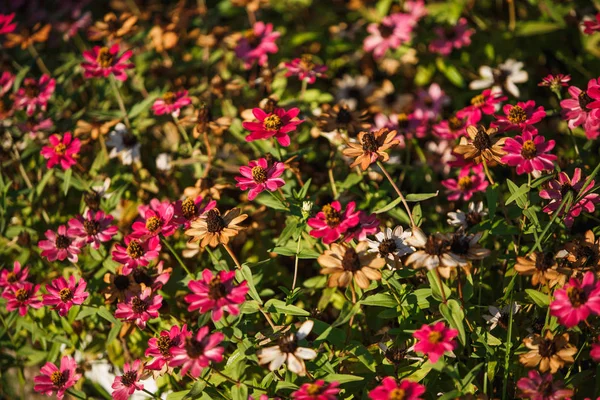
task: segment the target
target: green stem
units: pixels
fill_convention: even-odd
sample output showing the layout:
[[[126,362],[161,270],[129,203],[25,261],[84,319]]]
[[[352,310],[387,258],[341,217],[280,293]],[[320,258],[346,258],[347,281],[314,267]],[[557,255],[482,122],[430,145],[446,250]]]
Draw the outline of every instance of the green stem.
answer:
[[[127,128],[130,130],[131,126],[127,113],[122,96],[121,97],[120,91],[116,82],[114,75],[110,74],[109,79],[111,86],[116,98]]]
[[[504,380],[502,392],[502,400],[506,400],[507,396],[508,382],[510,361],[512,342],[513,313],[512,312],[513,290],[512,292],[512,288],[508,305],[510,303],[509,312],[508,331],[505,349],[504,376]]]
[[[485,174],[488,180],[492,186],[496,184],[495,183],[489,172],[487,164],[485,159],[482,159],[482,162],[484,169]]]
[[[299,254],[300,252],[302,235],[300,233],[297,244],[297,249],[295,257],[295,261],[294,274],[292,286],[292,292],[293,292],[296,286],[297,277],[299,260]]]
[[[49,76],[51,76],[51,72],[49,70],[46,66],[33,44],[28,47],[29,51],[38,66],[43,73]]]
[[[400,198],[407,212],[411,225],[414,230],[417,226],[413,218],[412,213],[403,195],[400,190],[391,177],[383,164],[379,161],[377,161],[377,164],[380,168]]]
[[[166,246],[178,262],[180,265],[193,280],[195,277],[190,271],[171,245],[169,244],[165,238],[161,238],[161,242]]]
[[[193,152],[193,147],[188,135],[186,131],[182,125],[180,123],[178,118],[174,115],[172,115],[172,117],[179,131],[183,137],[187,144],[191,156]]]

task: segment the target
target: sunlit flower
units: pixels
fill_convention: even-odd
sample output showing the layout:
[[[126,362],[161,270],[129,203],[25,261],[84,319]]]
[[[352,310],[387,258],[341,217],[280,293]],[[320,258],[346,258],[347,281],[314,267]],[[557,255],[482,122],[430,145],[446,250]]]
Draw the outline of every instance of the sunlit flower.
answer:
[[[347,104],[341,103],[343,104],[337,104],[332,107],[326,104],[322,107],[322,111],[317,120],[317,127],[323,132],[344,131],[353,136],[358,131],[368,129],[369,125],[367,122],[368,116],[366,111],[362,111],[352,110]]]
[[[567,284],[554,292],[554,296],[555,300],[550,304],[550,309],[551,315],[556,316],[560,324],[568,328],[573,327],[586,320],[590,314],[600,314],[600,283],[596,281],[594,272],[586,272],[581,281],[572,277]]]
[[[291,141],[288,134],[296,130],[298,125],[304,121],[296,118],[300,112],[300,108],[292,108],[286,111],[285,109],[276,107],[272,112],[268,113],[260,108],[256,108],[252,109],[252,113],[258,121],[246,121],[242,123],[243,127],[252,133],[246,136],[246,141],[250,142],[257,140],[274,138],[278,141],[280,145],[286,147],[290,145]]]
[[[389,49],[394,50],[398,48],[403,43],[410,41],[412,32],[414,25],[414,20],[410,15],[402,13],[396,13],[391,15],[386,16],[379,24],[375,23],[369,24],[367,30],[370,34],[364,41],[363,47],[365,51],[373,53],[374,58],[382,58]]]
[[[179,347],[183,347],[190,332],[189,331],[185,323],[181,328],[175,324],[169,331],[164,330],[160,332],[159,336],[150,338],[148,342],[148,347],[145,352],[145,357],[154,357],[145,367],[146,369],[158,371],[163,371],[165,367],[172,358],[171,350]]]
[[[488,212],[484,210],[483,202],[470,202],[466,213],[459,209],[455,211],[448,212],[448,217],[447,221],[451,226],[460,227],[464,229],[468,229],[480,223],[488,214]]]
[[[369,166],[377,161],[385,161],[389,160],[389,156],[385,151],[397,145],[399,141],[395,139],[396,135],[396,131],[390,131],[386,128],[382,128],[375,132],[360,132],[358,135],[358,143],[348,143],[348,147],[343,150],[343,154],[348,157],[356,159],[350,165],[351,169],[359,164],[362,170],[367,170]]]
[[[379,257],[375,254],[367,251],[369,246],[367,242],[359,242],[356,248],[335,243],[321,255],[316,259],[322,268],[320,273],[324,275],[329,275],[328,282],[328,287],[348,287],[353,280],[361,289],[367,289],[373,281],[381,280],[382,275],[380,271],[386,264],[385,259]]]
[[[58,260],[62,262],[65,258],[74,263],[78,261],[78,255],[81,251],[81,249],[85,244],[86,242],[68,233],[67,229],[65,225],[61,225],[57,228],[57,232],[48,229],[45,233],[46,240],[39,241],[38,246],[42,249],[41,256],[46,258],[50,261]]]
[[[503,88],[514,96],[519,98],[520,92],[516,84],[519,83],[525,83],[528,79],[528,73],[522,69],[524,64],[513,59],[508,59],[503,63],[498,65],[498,67],[494,69],[488,66],[482,66],[479,68],[479,72],[481,79],[470,82],[469,88],[473,90],[479,90],[490,87],[496,87]]]
[[[186,230],[190,227],[191,222],[195,220],[216,206],[216,200],[210,200],[203,204],[204,198],[199,195],[194,197],[188,197],[184,200],[177,200],[174,204],[175,215],[174,220],[178,223],[183,225]]]
[[[437,36],[429,45],[429,51],[437,53],[446,56],[450,55],[453,49],[458,49],[469,46],[471,43],[471,37],[475,32],[475,30],[468,27],[467,19],[463,17],[459,19],[455,26],[447,27],[437,27],[433,29]]]
[[[412,235],[406,242],[417,250],[409,255],[406,261],[406,265],[412,265],[414,269],[425,268],[431,270],[439,268],[441,275],[447,279],[450,275],[450,269],[458,266],[459,264],[455,258],[450,255],[450,239],[448,235],[438,233],[428,236],[419,228],[412,229]]]
[[[544,253],[540,252],[533,252],[525,257],[517,257],[517,261],[514,268],[517,273],[527,276],[531,276],[531,284],[534,286],[547,284],[551,287],[565,282],[566,276],[558,268],[554,253],[548,252]]]
[[[449,242],[450,256],[456,260],[457,264],[461,266],[465,266],[471,264],[472,261],[477,260],[481,260],[489,256],[491,252],[490,250],[482,247],[479,242],[484,233],[480,232],[473,234],[468,234],[461,230],[460,230],[452,234],[448,234]]]
[[[90,27],[88,31],[88,39],[92,41],[99,41],[106,38],[109,43],[117,41],[132,32],[138,19],[138,17],[129,13],[125,12],[118,17],[113,13],[111,12],[104,15],[103,20],[95,22],[94,26]]]
[[[450,140],[454,140],[463,136],[467,136],[466,126],[467,128],[466,118],[458,118],[455,114],[446,120],[443,120],[433,126],[433,133],[438,137],[442,139]]]
[[[216,363],[221,362],[223,358],[224,348],[219,346],[225,337],[222,332],[216,332],[209,335],[209,328],[205,326],[199,329],[195,335],[188,331],[184,336],[185,340],[181,346],[171,348],[172,359],[168,362],[170,367],[174,367],[181,366],[180,376],[184,376],[189,372],[192,377],[197,378],[199,377],[203,369],[209,366],[211,361]]]
[[[118,274],[109,273],[105,273],[103,281],[109,285],[101,291],[105,299],[106,303],[125,302],[126,298],[136,295],[141,293],[141,287],[135,280],[133,274],[125,275],[121,274],[119,270],[124,268],[118,268]]]
[[[65,316],[73,305],[82,305],[89,295],[89,293],[85,291],[87,284],[84,279],[76,280],[75,276],[71,275],[68,281],[63,277],[58,278],[46,285],[46,290],[48,294],[43,295],[43,306],[53,306],[60,316]]]
[[[554,378],[552,373],[541,374],[535,370],[530,370],[527,377],[520,378],[517,382],[516,386],[520,389],[519,398],[534,400],[556,400],[569,399],[573,396],[574,392],[573,390],[564,388],[562,381],[553,381]]]
[[[83,54],[84,61],[81,65],[84,70],[84,78],[93,78],[102,77],[106,78],[112,75],[118,80],[123,81],[127,80],[127,75],[126,70],[135,67],[132,63],[127,62],[133,55],[133,50],[128,50],[119,56],[119,44],[116,43],[109,48],[107,47],[94,46],[92,50],[84,51]]]
[[[91,138],[93,140],[97,140],[101,136],[106,136],[110,132],[111,128],[117,124],[119,120],[115,119],[108,121],[95,121],[89,122],[79,119],[77,122],[74,134],[77,137],[82,136]]]
[[[569,333],[564,333],[556,336],[548,329],[543,337],[538,334],[531,335],[523,339],[523,343],[530,351],[520,355],[519,360],[526,368],[538,368],[540,372],[550,371],[553,375],[555,373],[566,364],[571,364],[575,361],[573,357],[577,352],[577,348],[569,343]]]
[[[59,367],[52,363],[48,362],[40,369],[41,375],[40,375],[34,377],[34,390],[47,396],[51,396],[56,390],[56,397],[60,400],[64,397],[66,390],[75,385],[80,378],[81,380],[81,374],[76,374],[77,365],[76,361],[71,357],[67,356],[63,356]]]
[[[543,106],[535,107],[535,103],[532,99],[526,102],[519,102],[515,105],[507,104],[502,108],[505,115],[495,115],[496,121],[491,124],[494,127],[498,127],[503,132],[511,130],[517,130],[526,131],[536,135],[537,129],[533,126],[547,116]]]
[[[4,35],[12,32],[16,29],[17,25],[14,21],[15,14],[14,12],[10,14],[0,14],[0,35]]]
[[[375,214],[368,214],[363,211],[359,211],[359,223],[355,226],[349,228],[346,232],[344,236],[344,242],[350,242],[353,240],[362,241],[366,240],[368,235],[371,235],[379,231],[380,222]]]
[[[427,391],[424,385],[404,379],[398,382],[394,377],[386,377],[382,380],[381,384],[371,391],[370,391],[368,395],[371,400],[394,400],[398,399],[407,400],[420,400],[422,395]]]
[[[169,201],[160,201],[155,198],[150,201],[149,205],[142,205],[138,207],[141,218],[132,224],[132,228],[133,232],[131,236],[144,239],[161,234],[166,237],[170,236],[174,233],[178,226],[176,220],[174,220],[175,210],[173,204]]]
[[[554,148],[555,142],[554,140],[545,141],[545,137],[541,135],[533,135],[531,131],[523,131],[522,135],[515,136],[514,138],[507,138],[504,145],[503,149],[506,153],[500,161],[510,166],[516,166],[516,170],[517,174],[533,173],[534,176],[540,176],[542,171],[550,171],[554,170],[554,163],[557,159],[556,155],[548,153]]]
[[[279,50],[275,42],[279,37],[281,33],[273,30],[273,24],[269,23],[266,24],[258,20],[253,26],[252,29],[248,30],[245,34],[239,41],[235,50],[236,56],[243,59],[245,69],[250,69],[255,61],[260,66],[266,65],[268,58],[268,54],[275,54]]]
[[[382,229],[382,231],[375,234],[375,240],[367,239],[367,242],[369,246],[369,252],[376,253],[380,257],[388,260],[388,265],[391,268],[397,265],[399,258],[415,251],[413,247],[407,244],[406,241],[411,235],[411,231],[407,230],[405,232],[401,226],[397,226],[392,230],[390,227]]]
[[[109,157],[112,158],[119,157],[121,161],[124,165],[130,165],[134,162],[139,162],[141,159],[141,153],[140,151],[141,145],[135,135],[130,132],[123,123],[118,123],[113,131],[111,131],[105,146],[112,147]]]
[[[600,134],[600,119],[596,118],[592,118],[592,109],[589,107],[592,102],[599,102],[590,96],[588,92],[593,91],[598,92],[600,85],[596,79],[590,79],[587,86],[587,90],[584,91],[575,86],[570,86],[568,89],[569,98],[565,99],[560,102],[563,118],[567,120],[569,128],[574,129],[578,126],[583,126],[587,139],[596,139]]]
[[[244,228],[237,224],[247,219],[248,214],[241,214],[240,209],[236,208],[229,210],[222,216],[217,208],[213,208],[190,223],[190,228],[184,233],[192,238],[188,239],[192,242],[199,242],[201,248],[208,246],[215,247],[220,244],[228,244],[230,239],[236,236]]]
[[[300,389],[292,393],[292,398],[296,400],[337,400],[337,396],[340,390],[338,387],[339,383],[335,381],[327,384],[322,378],[311,383],[306,383],[301,386]]]
[[[285,68],[287,69],[286,73],[286,77],[297,76],[300,81],[305,81],[309,84],[313,84],[316,80],[318,78],[324,77],[327,70],[327,66],[313,63],[313,57],[309,54],[305,54],[300,58],[296,58],[289,62],[284,63]]]
[[[22,317],[27,314],[28,306],[37,309],[41,308],[43,305],[37,294],[41,285],[34,285],[29,282],[23,282],[9,287],[2,292],[2,297],[7,300],[6,309],[8,311],[18,310],[20,316]]]
[[[13,107],[17,110],[25,109],[28,116],[33,115],[37,109],[45,112],[47,105],[55,90],[56,80],[45,74],[37,81],[33,78],[26,78],[17,92],[16,91]]]
[[[462,137],[458,145],[454,148],[454,152],[461,155],[467,160],[473,159],[478,164],[486,162],[488,166],[493,166],[497,164],[502,163],[501,159],[506,153],[503,149],[504,142],[508,139],[506,137],[495,140],[493,138],[499,130],[492,128],[486,129],[483,125],[476,126],[472,125],[466,128],[469,138]]]
[[[29,267],[22,267],[20,261],[14,261],[12,272],[4,268],[0,271],[0,289],[4,289],[18,285],[25,282],[27,280],[29,272]]]
[[[312,229],[310,235],[317,238],[323,238],[323,243],[328,244],[332,243],[338,239],[349,229],[357,225],[360,219],[360,211],[355,211],[355,202],[349,202],[344,211],[340,203],[337,199],[330,204],[325,205],[315,217],[309,218],[307,223]]]
[[[508,319],[512,313],[513,316],[520,310],[521,306],[515,302],[511,303],[506,305],[501,309],[494,306],[489,306],[488,308],[490,315],[483,315],[483,317],[486,321],[489,326],[490,331],[494,329],[498,325],[507,330],[508,324]]]
[[[486,178],[482,167],[478,166],[472,168],[464,168],[460,170],[459,175],[457,179],[452,178],[441,181],[441,184],[447,189],[446,191],[448,200],[453,201],[460,199],[465,201],[469,201],[475,193],[485,191],[489,184]]]
[[[130,235],[129,235],[124,238],[125,246],[119,244],[115,244],[115,248],[112,253],[112,259],[122,264],[123,264],[122,273],[124,275],[131,274],[132,270],[140,266],[144,266],[148,265],[150,261],[156,259],[159,255],[161,249],[160,238],[156,236],[150,237],[146,240],[141,240]]]
[[[4,43],[4,47],[9,48],[13,48],[19,45],[23,51],[36,43],[43,43],[48,41],[49,35],[52,28],[52,25],[48,23],[43,26],[41,22],[37,22],[31,29],[27,28],[23,25],[20,33],[12,32],[6,33],[6,40]]]
[[[245,280],[238,285],[234,285],[235,271],[220,271],[214,275],[210,270],[206,269],[202,273],[202,279],[196,281],[192,280],[187,284],[192,293],[185,296],[185,301],[189,304],[188,311],[199,310],[201,314],[210,311],[213,321],[219,321],[223,316],[225,311],[234,316],[239,314],[239,305],[244,303],[246,295],[249,289],[247,282]]]
[[[188,95],[188,91],[186,90],[175,92],[167,92],[160,98],[156,99],[151,109],[155,115],[171,114],[178,118],[181,108],[191,104],[191,99]]]
[[[139,359],[131,363],[125,363],[123,369],[123,375],[115,377],[111,387],[113,388],[112,396],[114,400],[128,400],[133,393],[137,390],[144,390],[144,385],[138,382],[141,378],[144,367]]]
[[[254,200],[258,194],[265,190],[272,192],[285,185],[285,181],[280,177],[285,171],[285,164],[281,162],[274,162],[270,165],[264,157],[259,159],[249,162],[248,166],[242,166],[239,170],[242,176],[236,176],[235,179],[238,183],[235,185],[242,190],[250,189],[248,195],[248,200]]]
[[[471,105],[468,106],[460,110],[455,114],[457,118],[466,120],[466,125],[474,125],[480,122],[484,114],[485,115],[491,115],[495,113],[500,106],[501,103],[507,99],[507,97],[503,96],[500,89],[495,88],[493,89],[485,89],[481,94],[477,95],[471,99]]]
[[[583,26],[584,28],[583,33],[590,35],[596,32],[600,32],[600,13],[595,14],[595,20],[584,20],[583,22]]]
[[[457,346],[455,339],[458,335],[458,330],[447,328],[444,322],[437,322],[431,326],[425,324],[418,330],[413,333],[413,337],[418,340],[414,347],[415,352],[422,353],[426,355],[432,363],[436,363],[439,358],[443,356],[447,352],[452,352]]]
[[[542,81],[537,85],[540,86],[550,87],[551,90],[557,91],[562,87],[566,87],[572,76],[568,75],[559,74],[555,75],[550,74],[543,78],[542,77]]]
[[[152,293],[152,289],[147,287],[138,295],[131,296],[127,298],[125,303],[119,303],[114,314],[116,318],[122,319],[126,321],[133,321],[140,329],[144,329],[148,320],[159,317],[159,309],[161,308],[163,299],[160,295]]]
[[[48,160],[46,165],[49,169],[58,164],[62,167],[63,170],[67,170],[77,163],[74,157],[76,157],[79,153],[81,144],[79,139],[73,138],[70,132],[66,132],[62,137],[56,133],[49,138],[50,146],[43,147],[40,153],[42,156]]]
[[[101,210],[95,211],[88,209],[84,214],[71,219],[68,224],[69,227],[67,232],[70,236],[84,239],[86,243],[91,243],[92,248],[96,249],[100,248],[101,242],[105,242],[111,240],[113,236],[117,234],[119,228],[115,225],[111,225],[114,218],[110,215],[105,213]]]
[[[564,250],[560,252],[557,258],[566,258],[574,269],[589,269],[596,270],[600,269],[600,236],[597,240],[592,230],[585,231],[584,238],[577,238],[574,240],[567,242],[564,246]]]

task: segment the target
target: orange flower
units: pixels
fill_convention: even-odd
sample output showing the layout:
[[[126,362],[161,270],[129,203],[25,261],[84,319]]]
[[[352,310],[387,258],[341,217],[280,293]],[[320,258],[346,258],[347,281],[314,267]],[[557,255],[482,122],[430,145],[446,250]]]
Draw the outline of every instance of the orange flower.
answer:
[[[134,27],[138,20],[136,16],[126,12],[122,14],[118,17],[112,12],[105,15],[102,21],[97,21],[94,26],[90,27],[88,31],[88,39],[94,41],[98,41],[106,38],[108,42],[115,42],[120,40],[120,39],[133,31]]]
[[[322,267],[320,274],[330,275],[328,282],[328,287],[347,287],[353,279],[360,288],[365,289],[369,287],[372,280],[380,280],[382,276],[380,270],[386,263],[385,259],[378,257],[376,253],[368,253],[368,242],[360,242],[355,249],[344,245],[333,243],[330,250],[326,250],[322,255],[318,257],[318,262]]]
[[[496,141],[491,138],[499,131],[495,128],[486,129],[483,125],[476,126],[472,125],[466,128],[470,139],[462,137],[458,145],[454,148],[454,152],[462,155],[466,159],[474,159],[475,163],[479,164],[486,160],[487,165],[492,166],[502,163],[501,159],[506,153],[502,148],[507,138],[502,138]]]
[[[15,32],[6,34],[6,40],[4,46],[8,48],[12,48],[20,45],[21,49],[26,49],[31,46],[35,43],[42,43],[47,41],[51,30],[51,25],[49,24],[42,26],[40,22],[33,27],[31,32],[26,29],[22,30],[20,34],[14,33]]]
[[[75,136],[84,136],[88,135],[91,139],[95,140],[102,135],[103,137],[110,132],[111,128],[119,122],[119,120],[113,120],[105,122],[97,121],[89,122],[82,120],[77,120],[76,128],[74,132]]]
[[[523,339],[523,343],[530,351],[527,353],[520,355],[519,360],[525,367],[530,368],[538,367],[541,372],[545,372],[549,370],[553,374],[555,373],[566,364],[571,364],[575,361],[573,357],[577,352],[577,348],[569,343],[569,334],[566,333],[556,336],[551,332],[547,331],[544,337],[536,334],[527,337]]]
[[[343,154],[351,158],[356,157],[355,161],[349,167],[360,165],[362,170],[366,170],[371,164],[377,161],[387,161],[390,157],[385,151],[399,143],[399,141],[394,139],[396,135],[396,131],[390,131],[386,128],[382,128],[375,132],[359,132],[358,137],[359,143],[349,143],[347,148],[343,150]]]
[[[236,208],[228,211],[222,216],[216,208],[207,212],[195,220],[190,223],[191,228],[185,231],[186,236],[191,236],[190,242],[198,241],[201,248],[208,246],[215,247],[220,244],[228,244],[229,240],[237,235],[240,230],[245,228],[238,225],[248,217],[247,213],[242,215],[240,209]]]

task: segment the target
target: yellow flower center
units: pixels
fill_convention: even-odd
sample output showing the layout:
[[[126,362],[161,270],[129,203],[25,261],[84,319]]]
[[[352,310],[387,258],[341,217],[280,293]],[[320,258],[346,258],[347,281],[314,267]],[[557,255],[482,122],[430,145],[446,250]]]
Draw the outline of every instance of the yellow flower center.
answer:
[[[534,142],[532,140],[528,140],[523,143],[523,145],[521,151],[521,155],[526,159],[532,159],[536,156],[537,152],[536,146]]]
[[[339,212],[334,208],[330,205],[327,205],[323,206],[322,211],[325,216],[325,218],[326,222],[329,227],[334,227],[338,225],[341,221],[341,216]]]
[[[322,390],[322,387],[318,385],[313,383],[314,384],[310,384],[307,389],[306,392],[309,396],[314,396],[320,394]]]
[[[29,294],[25,289],[21,288],[16,291],[15,296],[18,301],[22,302],[28,299],[29,298]]]
[[[575,287],[570,287],[566,290],[569,299],[571,303],[574,308],[578,308],[585,304],[587,300],[587,296],[585,292],[579,288]]]
[[[480,107],[484,105],[485,104],[485,100],[483,95],[477,95],[471,99],[471,103],[473,106]]]
[[[283,124],[280,118],[276,115],[273,114],[266,117],[263,123],[265,129],[275,131],[279,130],[282,126]]]
[[[259,183],[263,183],[267,181],[267,174],[265,169],[260,166],[257,165],[252,168],[252,176],[255,182]]]
[[[312,61],[313,57],[309,54],[303,54],[301,58],[300,65],[301,68],[305,70],[311,70],[313,69],[315,65]]]
[[[471,188],[472,184],[472,182],[471,177],[467,176],[463,176],[465,177],[461,177],[458,181],[458,185],[461,190],[467,190]]]
[[[451,116],[448,120],[448,125],[451,131],[454,132],[464,127],[464,121],[455,116]]]
[[[165,103],[170,105],[174,103],[175,95],[175,93],[168,91],[170,92],[166,92],[163,96],[163,100]]]
[[[60,143],[54,147],[54,150],[56,154],[60,155],[64,155],[66,150],[66,145],[62,143]]]
[[[58,371],[55,371],[51,374],[50,379],[54,386],[59,388],[63,387],[66,383],[68,379],[68,373],[67,371],[63,372],[56,370]]]
[[[129,244],[127,248],[127,253],[132,259],[136,259],[140,258],[143,254],[144,252],[143,248],[137,240],[132,240]]]
[[[195,217],[197,212],[197,208],[194,202],[191,198],[186,198],[182,203],[181,207],[183,216],[187,219],[189,220]]]
[[[442,338],[442,336],[441,332],[437,331],[433,331],[429,334],[428,338],[429,342],[433,344],[436,344],[440,342]]]
[[[507,117],[510,122],[514,124],[518,124],[526,121],[527,119],[527,115],[525,111],[521,106],[515,105],[510,110]]]
[[[394,388],[389,394],[388,400],[403,400],[405,397],[405,392],[404,390],[399,388]]]
[[[375,137],[374,133],[370,132],[365,134],[362,138],[362,145],[363,151],[368,152],[376,152],[378,151],[380,146]]]
[[[112,65],[113,61],[113,57],[110,52],[109,48],[105,47],[103,47],[98,51],[97,61],[101,68],[108,68]]]
[[[73,297],[73,292],[68,288],[63,288],[63,289],[59,291],[59,294],[61,301],[65,302],[71,300]]]
[[[151,232],[156,232],[161,226],[161,222],[159,218],[155,216],[151,216],[146,222],[146,228]]]

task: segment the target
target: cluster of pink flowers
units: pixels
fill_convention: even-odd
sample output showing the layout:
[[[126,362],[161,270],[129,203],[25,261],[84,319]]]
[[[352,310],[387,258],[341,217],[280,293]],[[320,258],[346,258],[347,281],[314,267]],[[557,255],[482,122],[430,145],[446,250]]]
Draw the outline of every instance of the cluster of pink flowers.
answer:
[[[398,381],[393,377],[387,377],[382,380],[381,385],[369,392],[369,398],[372,400],[387,400],[400,398],[404,400],[420,400],[427,389],[421,384],[404,379],[405,380]]]
[[[446,191],[448,200],[453,201],[460,199],[468,202],[476,192],[484,192],[487,188],[489,184],[485,176],[482,165],[473,166],[469,165],[465,167],[461,168],[457,179],[452,178],[444,180],[440,183],[448,190]]]
[[[243,60],[245,69],[250,69],[255,62],[260,66],[266,65],[268,60],[268,54],[273,54],[277,53],[278,49],[276,41],[281,34],[273,29],[273,24],[269,23],[265,24],[264,22],[258,21],[253,25],[252,29],[247,32],[247,34],[240,39],[235,50],[236,56]]]
[[[594,272],[586,272],[581,281],[572,277],[561,289],[554,291],[555,300],[550,305],[550,313],[558,318],[559,323],[569,328],[576,326],[582,321],[586,320],[590,314],[600,315],[600,282],[597,282]]]
[[[348,242],[355,238],[362,240],[368,235],[373,234],[379,230],[379,222],[375,215],[371,215],[359,210],[355,210],[355,202],[349,202],[344,211],[340,202],[336,200],[329,204],[324,206],[320,212],[314,217],[308,219],[307,224],[312,228],[310,235],[317,238],[322,238],[324,244],[330,244],[334,242],[344,235],[344,240]]]
[[[284,63],[286,70],[286,77],[297,76],[300,81],[304,81],[310,84],[315,83],[316,79],[324,76],[328,68],[324,65],[314,64],[311,60],[311,56],[304,56],[301,58],[296,58],[288,62]]]
[[[573,85],[568,88],[568,93],[570,98],[565,99],[560,102],[564,119],[568,120],[568,125],[571,130],[577,127],[582,126],[588,139],[596,139],[600,134],[600,84],[596,78],[588,80],[587,89],[583,90],[578,87]]]
[[[456,25],[452,27],[437,27],[433,29],[437,36],[438,37],[429,44],[429,51],[446,56],[450,55],[453,49],[458,49],[469,46],[471,43],[471,36],[475,33],[474,29],[469,28],[466,18],[460,18]]]

